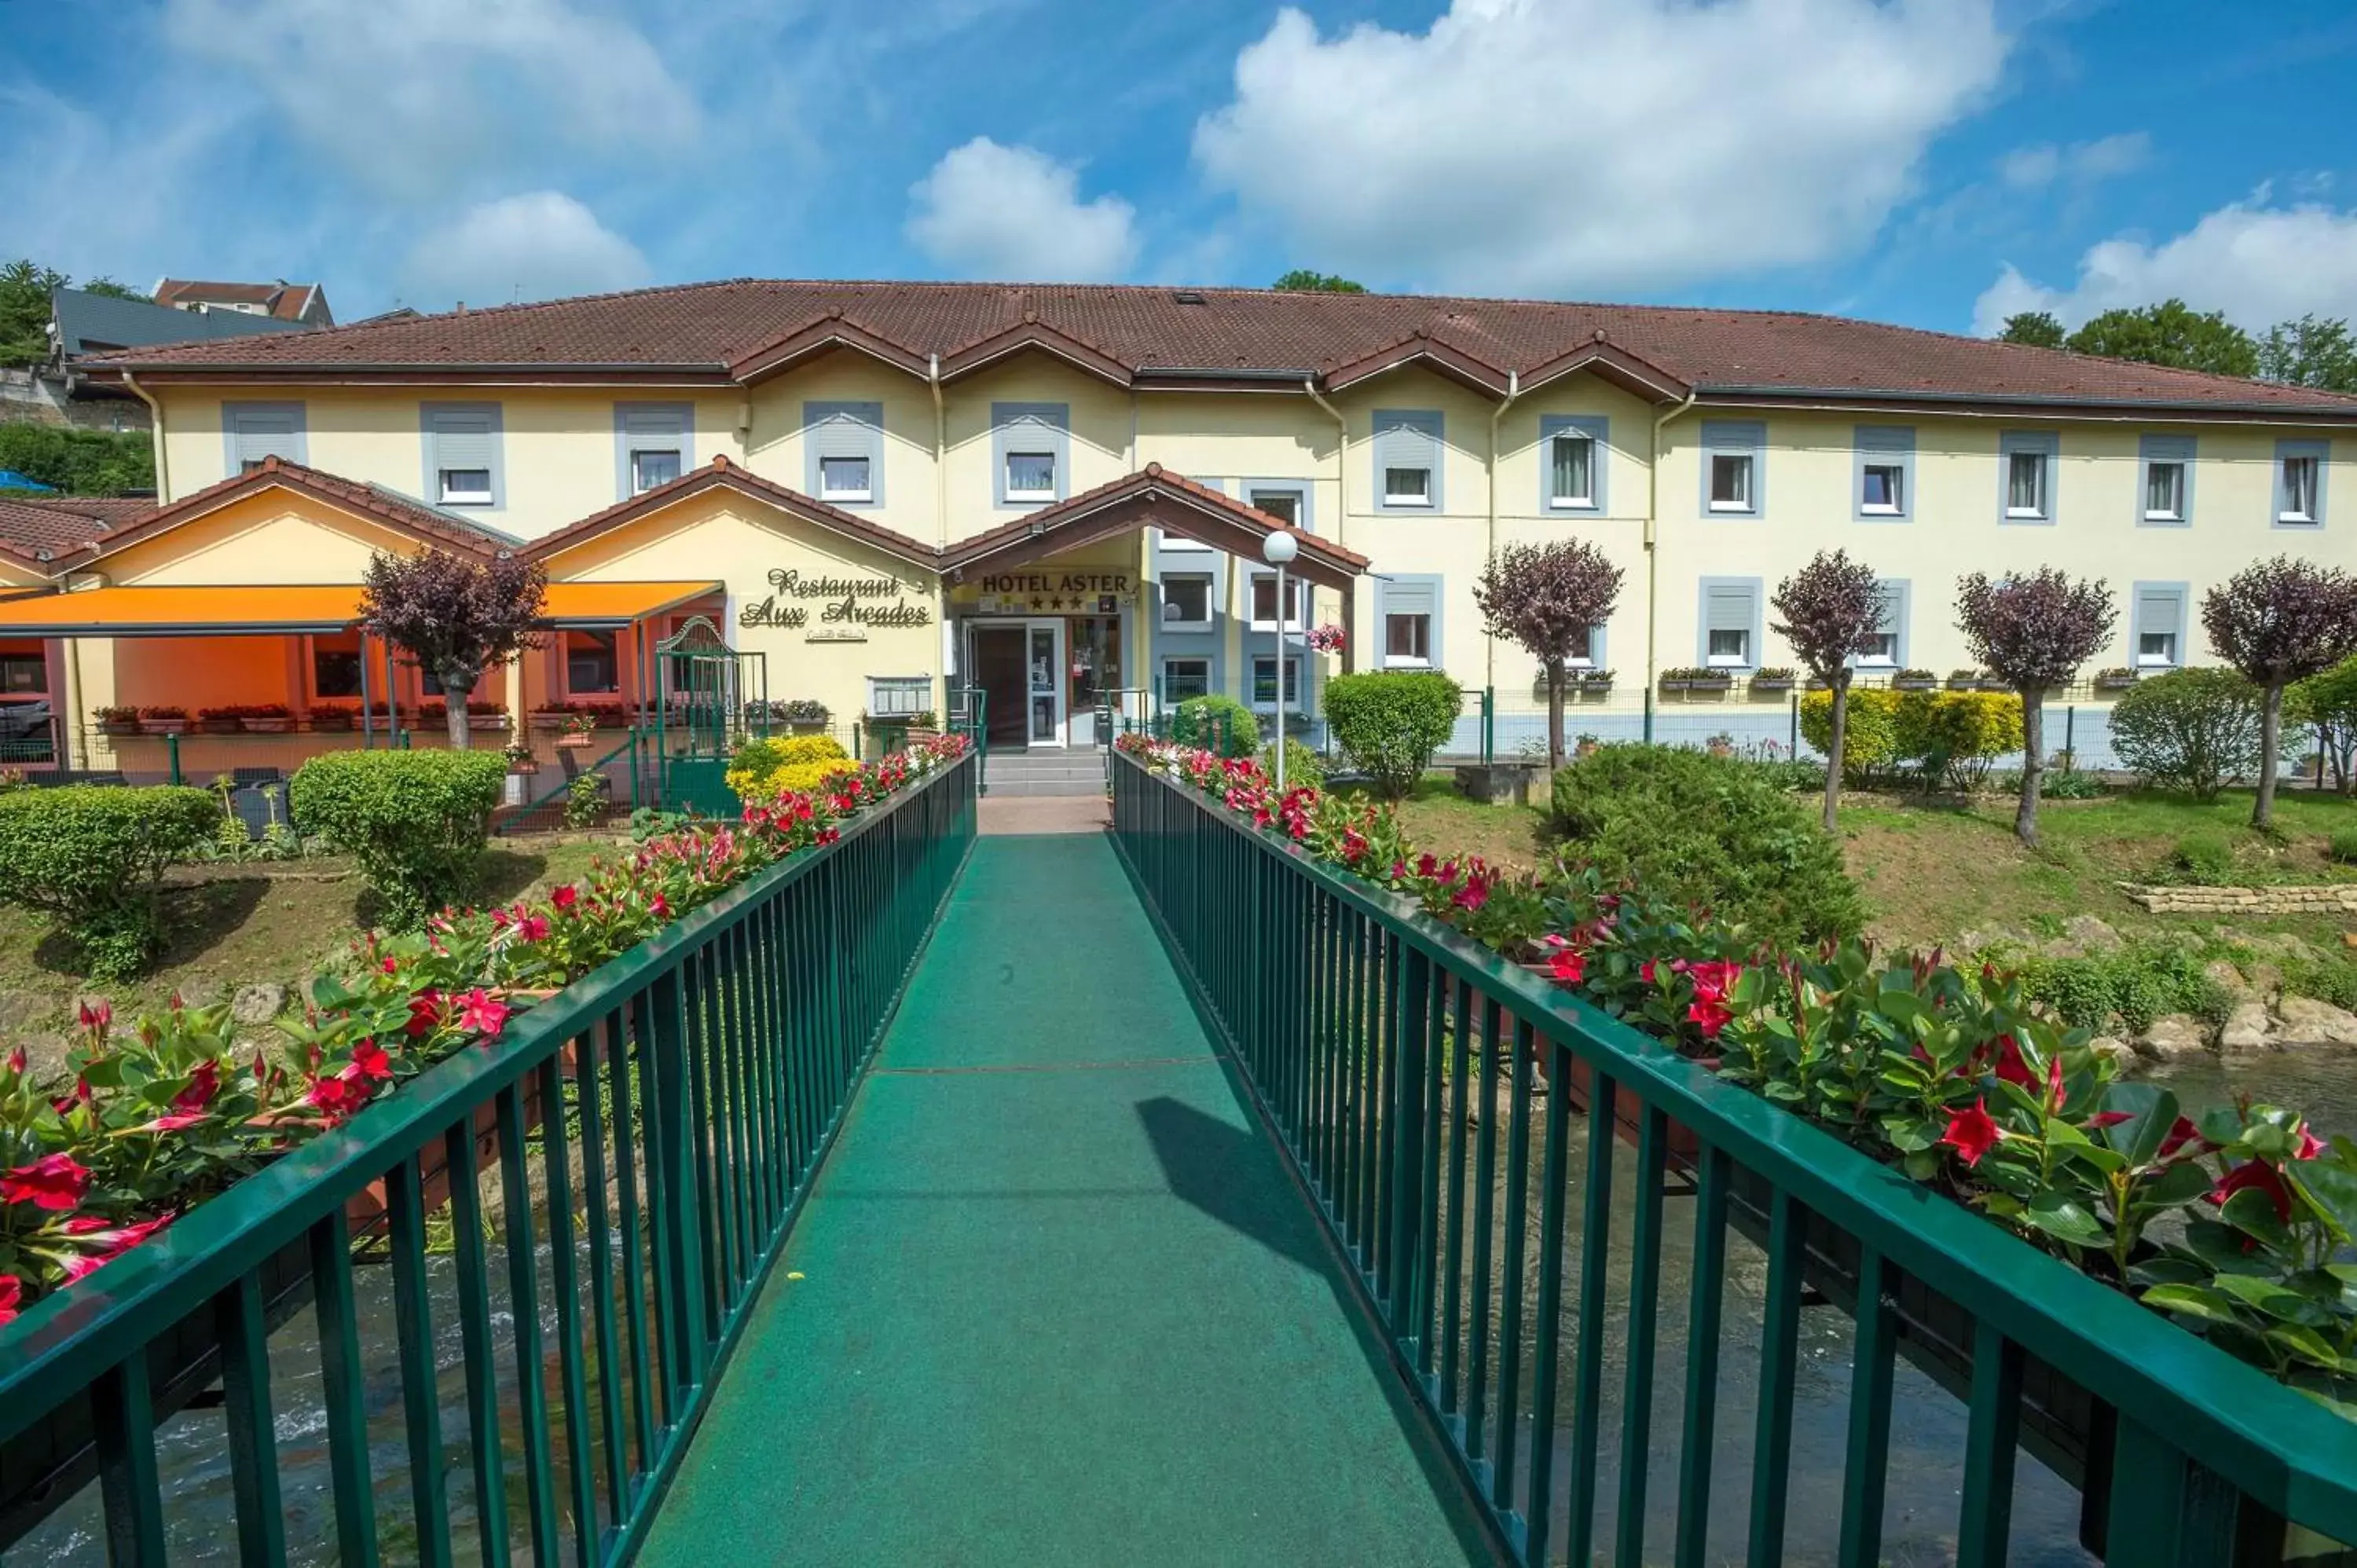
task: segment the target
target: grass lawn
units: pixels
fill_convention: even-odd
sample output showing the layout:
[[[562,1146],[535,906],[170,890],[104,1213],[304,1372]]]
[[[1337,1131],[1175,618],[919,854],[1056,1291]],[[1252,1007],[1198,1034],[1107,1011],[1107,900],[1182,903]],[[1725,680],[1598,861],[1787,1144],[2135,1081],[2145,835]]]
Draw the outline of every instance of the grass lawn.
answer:
[[[1527,867],[1539,864],[1546,850],[1541,832],[1544,814],[1533,807],[1481,805],[1458,794],[1449,775],[1427,774],[1412,795],[1396,806],[1402,826],[1412,844],[1445,856],[1474,854],[1492,862]],[[1362,787],[1345,787],[1335,792],[1346,800],[1372,801],[1377,798]]]
[[[0,1037],[25,1043],[38,1065],[60,1061],[79,996],[103,993],[124,1020],[166,1007],[175,991],[203,1000],[226,998],[245,983],[277,983],[296,991],[319,964],[344,952],[361,929],[359,906],[363,886],[347,860],[320,858],[261,866],[208,865],[178,868],[167,880],[164,907],[170,942],[156,971],[128,986],[95,987],[63,969],[63,958],[38,916],[17,908],[0,908]],[[497,841],[486,857],[477,898],[483,903],[511,900],[538,886],[578,877],[599,853],[614,853],[610,838]]]

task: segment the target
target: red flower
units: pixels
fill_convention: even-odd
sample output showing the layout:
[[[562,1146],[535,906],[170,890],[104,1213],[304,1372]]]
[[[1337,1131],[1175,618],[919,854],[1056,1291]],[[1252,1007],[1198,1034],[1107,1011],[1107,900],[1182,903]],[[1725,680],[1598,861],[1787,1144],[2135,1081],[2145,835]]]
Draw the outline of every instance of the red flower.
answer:
[[[577,888],[573,885],[562,885],[552,892],[552,903],[558,911],[569,911],[574,908],[579,897]]]
[[[1434,875],[1437,867],[1437,863],[1434,854],[1427,852],[1418,856],[1415,868],[1417,876],[1429,878]]]
[[[671,913],[668,902],[664,895],[659,891],[651,896],[650,908],[652,914],[661,918],[668,918]]]
[[[507,1004],[478,988],[459,999],[461,1004],[460,1026],[467,1032],[480,1035],[487,1038],[498,1036],[502,1031],[505,1020],[511,1010]]]
[[[103,1031],[111,1025],[112,1011],[110,1003],[102,998],[81,1003],[78,1010],[80,1026],[86,1030]]]
[[[1557,950],[1553,959],[1550,971],[1552,978],[1565,985],[1577,985],[1582,983],[1584,976],[1584,955],[1575,950]]]
[[[2087,1130],[2099,1130],[2133,1120],[2131,1113],[2125,1112],[2104,1112],[2090,1117],[2086,1124]]]
[[[1715,993],[1706,997],[1698,993],[1696,1001],[1690,1004],[1686,1015],[1688,1021],[1696,1024],[1706,1039],[1715,1039],[1733,1016],[1732,1013]]]
[[[28,1203],[43,1210],[61,1212],[72,1209],[87,1192],[91,1172],[65,1153],[55,1153],[0,1175],[0,1202]]]
[[[392,1076],[392,1066],[387,1053],[371,1039],[363,1039],[355,1046],[350,1066],[346,1069],[345,1076],[359,1075],[360,1079],[372,1082],[387,1081]]]
[[[1997,1047],[1995,1072],[1999,1079],[2028,1089],[2035,1089],[2039,1080],[2030,1069],[2015,1037],[2008,1034],[1998,1037],[1996,1043]],[[2055,1065],[2059,1071],[2059,1057]]]
[[[219,1089],[219,1062],[210,1058],[199,1064],[191,1074],[188,1085],[175,1097],[171,1106],[176,1112],[197,1113],[204,1112]]]
[[[2316,1158],[2326,1151],[2327,1145],[2303,1124],[2300,1133],[2300,1141],[2293,1158],[2304,1161]]]
[[[22,1295],[22,1282],[15,1275],[0,1275],[0,1325],[5,1325],[18,1316]]]
[[[2268,1197],[2280,1220],[2288,1221],[2292,1211],[2291,1195],[2278,1170],[2269,1161],[2252,1159],[2233,1167],[2217,1183],[2207,1196],[2210,1202],[2222,1206],[2238,1191],[2256,1189]]]
[[[366,1085],[340,1075],[313,1079],[306,1097],[307,1101],[324,1115],[330,1125],[339,1124],[366,1104],[369,1098],[369,1090]]]
[[[69,1115],[77,1106],[94,1106],[94,1096],[86,1076],[78,1076],[74,1090],[71,1094],[53,1101],[53,1108],[59,1116]]]
[[[170,1224],[172,1217],[167,1214],[149,1220],[119,1225],[100,1216],[82,1216],[66,1223],[66,1232],[76,1237],[79,1244],[95,1249],[66,1260],[62,1268],[68,1282],[81,1279]]]
[[[518,922],[518,939],[526,943],[536,942],[546,939],[550,931],[550,923],[545,917],[534,914],[525,917]]]
[[[1649,959],[1641,963],[1640,970],[1641,982],[1649,985],[1655,983],[1656,969],[1656,961]]]
[[[418,993],[410,1002],[410,1015],[404,1026],[404,1034],[411,1038],[420,1037],[428,1033],[441,1022],[443,997],[437,990],[428,989]]]
[[[2218,1146],[2202,1136],[2198,1128],[2189,1118],[2179,1115],[2158,1150],[2157,1159],[2165,1163],[2176,1156],[2181,1151],[2192,1145],[2195,1155],[2214,1152]]]
[[[1985,1100],[1976,1100],[1972,1106],[1954,1113],[1940,1143],[1956,1150],[1966,1166],[1975,1166],[2005,1135],[1986,1112]]]
[[[1479,911],[1489,899],[1489,886],[1487,881],[1477,876],[1469,879],[1464,887],[1453,895],[1452,903],[1469,911]]]
[[[20,1046],[11,1051],[5,1060],[6,1070],[14,1074],[21,1075],[26,1071],[27,1064],[27,1055],[25,1047]]]

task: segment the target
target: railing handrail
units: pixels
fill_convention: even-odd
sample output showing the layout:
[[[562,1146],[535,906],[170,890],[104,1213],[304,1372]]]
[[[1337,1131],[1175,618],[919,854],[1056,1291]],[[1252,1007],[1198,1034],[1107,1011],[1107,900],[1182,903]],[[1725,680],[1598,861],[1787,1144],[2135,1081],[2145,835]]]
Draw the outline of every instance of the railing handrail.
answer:
[[[958,778],[968,761],[963,757],[917,781],[845,825],[835,843],[803,850],[747,879],[522,1014],[493,1043],[467,1047],[317,1138],[255,1172],[82,1282],[42,1300],[0,1330],[0,1443],[26,1430],[138,1347],[143,1347],[278,1250],[303,1240],[310,1227],[544,1062],[637,993],[650,975],[664,972],[784,889],[835,857],[923,794]]]
[[[1555,1050],[1608,1069],[1615,1085],[1692,1127],[1706,1144],[1765,1175],[1825,1219],[1874,1244],[1891,1263],[1991,1323],[2008,1337],[2291,1521],[2346,1540],[2357,1539],[2357,1457],[2331,1464],[2333,1454],[2357,1455],[2352,1423],[2148,1309],[1835,1137],[1512,964],[1361,880],[1298,854],[1178,782],[1122,753],[1119,760],[1366,916],[1535,1028]]]

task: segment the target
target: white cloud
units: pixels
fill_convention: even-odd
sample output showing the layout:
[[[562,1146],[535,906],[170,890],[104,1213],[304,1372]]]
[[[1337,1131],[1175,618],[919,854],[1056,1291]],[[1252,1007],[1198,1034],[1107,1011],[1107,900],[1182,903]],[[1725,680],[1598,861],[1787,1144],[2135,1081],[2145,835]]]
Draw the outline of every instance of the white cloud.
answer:
[[[2143,240],[2119,235],[2091,247],[2080,259],[2076,282],[2067,289],[2042,285],[2026,277],[2009,263],[1975,304],[1975,330],[1994,335],[2010,314],[2046,309],[2072,327],[2113,307],[2141,306],[2177,296],[2200,311],[2221,310],[2244,328],[2259,332],[2276,322],[2311,312],[2332,317],[2357,317],[2357,209],[2342,210],[2323,204],[2270,207],[2264,188],[2250,200],[2208,212],[2192,229],[2156,246]]]
[[[2040,188],[2058,181],[2090,182],[2134,172],[2149,159],[2150,139],[2145,132],[2118,134],[2065,147],[2044,143],[2016,149],[2002,161],[1999,173],[2007,185],[2018,188]]]
[[[408,255],[404,272],[413,303],[434,309],[457,300],[492,305],[626,288],[646,282],[651,273],[647,260],[630,242],[605,228],[587,207],[564,193],[544,189],[477,204],[448,224],[422,236]]]
[[[1110,193],[1083,203],[1078,198],[1078,166],[1059,163],[1035,148],[1004,146],[987,137],[978,137],[945,154],[924,178],[911,187],[907,236],[934,261],[971,278],[1092,283],[1124,277],[1135,260],[1138,245],[1131,204]]]
[[[299,140],[322,149],[378,188],[411,195],[445,187],[451,172],[511,165],[544,147],[583,149],[608,155],[678,146],[695,134],[698,106],[644,35],[619,18],[584,11],[568,0],[404,0],[399,4],[351,4],[347,0],[167,0],[164,35],[183,54],[243,71],[284,114]]]
[[[1458,0],[1422,35],[1362,25],[1329,39],[1291,7],[1236,59],[1233,100],[1197,124],[1194,154],[1209,180],[1233,194],[1245,216],[1278,229],[1302,265],[1447,286],[1538,292],[1643,290],[1841,255],[1867,244],[1910,188],[1917,160],[1932,138],[1971,111],[1996,84],[2008,48],[1987,0]]]

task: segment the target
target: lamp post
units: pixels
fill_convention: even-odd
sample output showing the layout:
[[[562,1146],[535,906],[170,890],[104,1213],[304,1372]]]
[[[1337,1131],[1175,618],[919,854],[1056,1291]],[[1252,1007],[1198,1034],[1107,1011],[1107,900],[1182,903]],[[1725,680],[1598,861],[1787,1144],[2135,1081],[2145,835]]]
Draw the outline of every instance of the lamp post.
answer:
[[[1286,613],[1289,607],[1286,567],[1297,556],[1298,545],[1290,530],[1276,530],[1265,536],[1262,551],[1265,560],[1275,568],[1275,703],[1276,733],[1275,744],[1276,786],[1281,800],[1286,791],[1286,659],[1285,644]]]

